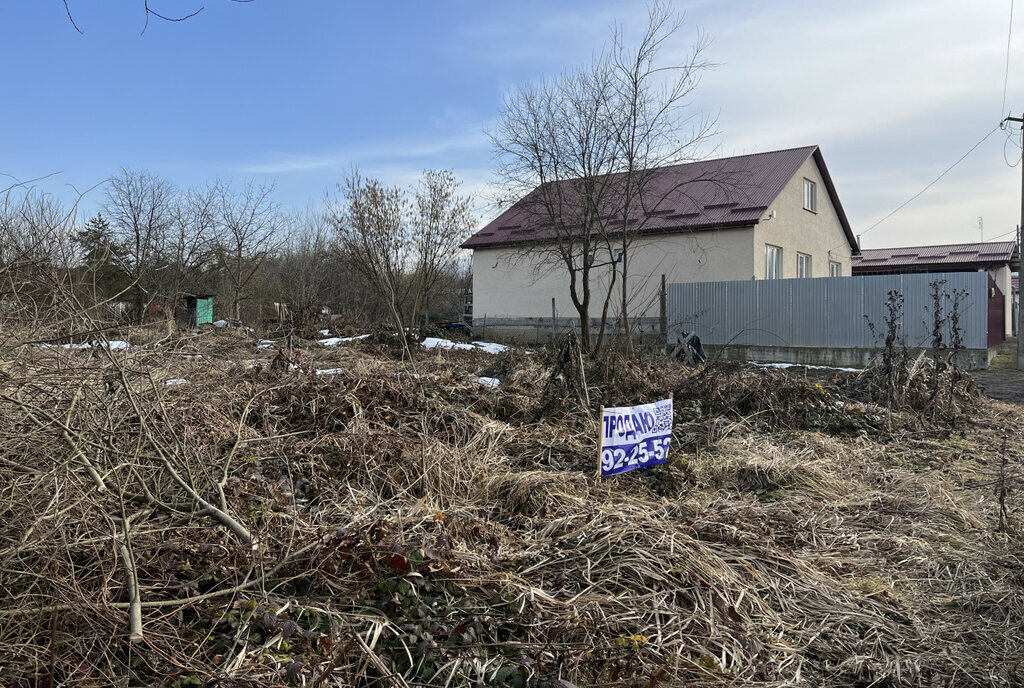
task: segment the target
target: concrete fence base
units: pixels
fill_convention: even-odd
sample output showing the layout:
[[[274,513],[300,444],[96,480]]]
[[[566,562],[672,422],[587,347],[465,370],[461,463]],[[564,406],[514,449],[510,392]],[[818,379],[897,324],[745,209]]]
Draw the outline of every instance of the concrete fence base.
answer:
[[[798,365],[819,366],[842,368],[866,368],[880,352],[878,348],[858,347],[765,346],[761,345],[705,345],[709,358],[737,362],[786,363]],[[986,369],[998,350],[994,349],[968,349],[960,351],[958,355],[958,363],[965,370],[977,370]],[[910,349],[910,356],[915,357],[929,350],[918,348]]]

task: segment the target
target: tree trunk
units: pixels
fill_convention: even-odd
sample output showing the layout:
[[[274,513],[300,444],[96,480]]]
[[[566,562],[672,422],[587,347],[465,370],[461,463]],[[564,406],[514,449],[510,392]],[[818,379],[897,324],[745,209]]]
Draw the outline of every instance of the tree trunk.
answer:
[[[615,285],[617,276],[617,272],[614,268],[613,263],[612,277],[604,301],[600,323],[600,329],[596,346],[594,353],[599,352],[603,347],[608,311]]]

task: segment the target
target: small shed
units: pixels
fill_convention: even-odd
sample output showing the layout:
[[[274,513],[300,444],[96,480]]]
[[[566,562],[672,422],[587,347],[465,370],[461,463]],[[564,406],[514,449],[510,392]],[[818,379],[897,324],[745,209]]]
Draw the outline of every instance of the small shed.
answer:
[[[206,324],[212,324],[213,320],[213,295],[209,294],[198,294],[186,296],[186,307],[187,307],[189,327],[196,327]]]

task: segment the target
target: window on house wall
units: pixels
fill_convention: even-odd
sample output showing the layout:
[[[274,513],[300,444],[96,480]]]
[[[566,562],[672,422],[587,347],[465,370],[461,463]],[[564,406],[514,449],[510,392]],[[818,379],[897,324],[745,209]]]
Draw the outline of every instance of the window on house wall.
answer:
[[[782,248],[774,245],[766,244],[766,262],[765,279],[782,279]]]
[[[842,276],[842,267],[840,262],[834,261],[829,261],[829,277],[835,277]]]
[[[811,255],[797,252],[797,278],[808,278],[812,277],[811,262]]]
[[[816,184],[811,180],[805,178],[803,181],[803,209],[813,212],[816,212]]]
[[[593,265],[595,261],[595,251],[591,251],[587,253],[586,260],[586,264],[588,267]]]

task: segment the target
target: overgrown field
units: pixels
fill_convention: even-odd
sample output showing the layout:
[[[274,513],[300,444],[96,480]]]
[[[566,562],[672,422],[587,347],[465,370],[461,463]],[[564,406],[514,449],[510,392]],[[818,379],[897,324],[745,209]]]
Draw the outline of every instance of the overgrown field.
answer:
[[[585,364],[589,404],[580,403],[571,374],[555,378],[555,352],[419,350],[415,364],[400,360],[397,348],[373,337],[328,348],[311,341],[265,348],[243,333],[217,331],[119,351],[23,345],[0,351],[0,681],[1,686],[671,686],[1024,686],[1024,561],[1018,508],[1023,409],[984,399],[967,379],[944,381],[941,408],[932,403],[925,371],[899,379],[901,404],[888,411],[867,374],[811,378],[780,370],[714,367],[697,373],[661,356],[615,357]],[[657,400],[672,393],[676,427],[668,464],[597,481],[598,408]]]

